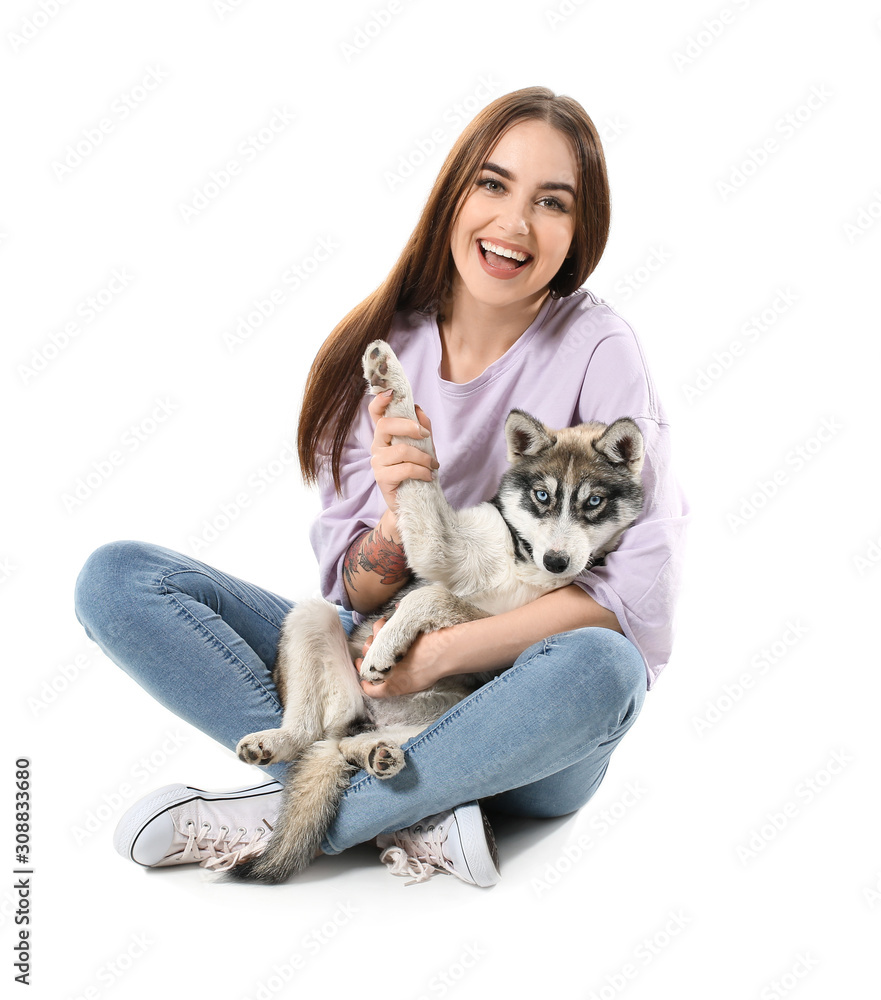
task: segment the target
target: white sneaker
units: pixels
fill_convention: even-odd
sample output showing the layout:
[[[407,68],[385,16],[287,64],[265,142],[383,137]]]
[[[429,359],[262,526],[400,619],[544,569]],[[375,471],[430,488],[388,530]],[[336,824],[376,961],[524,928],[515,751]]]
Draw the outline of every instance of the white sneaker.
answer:
[[[194,863],[220,872],[263,850],[279,810],[283,784],[273,781],[237,790],[212,792],[180,784],[166,785],[134,803],[119,820],[114,836],[114,848],[124,857],[146,867]]]
[[[431,815],[413,826],[377,837],[376,844],[383,850],[380,859],[394,875],[412,876],[407,885],[426,881],[438,872],[449,873],[468,883],[484,887],[495,885],[500,877],[498,854],[491,827],[477,801],[455,807],[452,811]]]

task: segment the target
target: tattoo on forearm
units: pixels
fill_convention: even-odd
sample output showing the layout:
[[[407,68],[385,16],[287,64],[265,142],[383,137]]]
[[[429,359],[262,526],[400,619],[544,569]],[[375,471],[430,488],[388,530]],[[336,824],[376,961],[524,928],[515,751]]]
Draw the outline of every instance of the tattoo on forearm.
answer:
[[[403,546],[385,537],[377,526],[366,535],[359,538],[353,542],[345,556],[343,568],[345,580],[350,591],[356,591],[355,579],[360,570],[377,573],[385,585],[402,585],[410,575]]]

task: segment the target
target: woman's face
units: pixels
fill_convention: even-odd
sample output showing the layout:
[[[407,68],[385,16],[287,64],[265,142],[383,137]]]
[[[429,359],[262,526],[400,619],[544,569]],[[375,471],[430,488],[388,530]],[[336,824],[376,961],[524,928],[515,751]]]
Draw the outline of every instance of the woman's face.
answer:
[[[577,174],[575,158],[565,135],[541,121],[525,121],[511,127],[493,147],[461,207],[452,230],[451,248],[456,270],[453,285],[454,296],[466,295],[483,304],[502,307],[522,304],[525,308],[544,297],[549,284],[567,256],[574,236]]]

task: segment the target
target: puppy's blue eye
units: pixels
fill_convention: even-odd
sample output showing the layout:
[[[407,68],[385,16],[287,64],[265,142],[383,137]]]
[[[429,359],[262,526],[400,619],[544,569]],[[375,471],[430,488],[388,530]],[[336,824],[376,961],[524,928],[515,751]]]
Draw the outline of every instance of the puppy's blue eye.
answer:
[[[597,495],[591,495],[588,499],[588,505],[591,507],[595,507],[599,506],[602,502],[603,498]]]
[[[534,494],[537,500],[541,503],[546,503],[549,499],[549,495],[547,491],[540,489],[534,491]]]

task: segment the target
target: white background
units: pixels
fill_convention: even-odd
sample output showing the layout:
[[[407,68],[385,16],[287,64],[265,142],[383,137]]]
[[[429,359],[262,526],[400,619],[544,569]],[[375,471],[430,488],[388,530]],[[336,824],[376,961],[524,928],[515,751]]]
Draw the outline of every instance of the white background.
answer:
[[[873,640],[881,547],[874,405],[879,366],[877,297],[881,168],[877,135],[881,7],[854,0],[814,9],[791,0],[748,2],[385,3],[289,4],[274,0],[214,3],[15,0],[2,9],[3,204],[0,208],[5,472],[2,562],[6,679],[0,860],[3,976],[14,989],[13,759],[33,759],[32,997],[178,996],[518,997],[523,996],[732,998],[878,996],[876,950],[880,925],[878,663]],[[169,781],[221,788],[251,783],[254,770],[156,704],[87,640],[73,613],[73,581],[90,551],[111,539],[136,538],[164,544],[297,600],[318,586],[307,530],[318,503],[283,456],[294,435],[305,369],[333,325],[385,277],[410,232],[447,149],[470,116],[494,96],[537,83],[580,100],[605,137],[614,208],[610,244],[589,285],[637,329],[674,432],[676,468],[694,510],[674,654],[590,805],[566,819],[498,827],[504,880],[485,892],[444,877],[414,887],[390,876],[366,846],[320,863],[278,889],[213,884],[197,866],[149,873],[117,857],[110,842],[117,818],[134,799]],[[236,347],[223,338],[276,289],[285,299]],[[281,111],[292,117],[254,157],[239,150]],[[242,169],[222,191],[208,183],[233,158]],[[222,508],[244,490],[251,502],[224,526]],[[186,221],[180,208],[206,189],[215,195]],[[281,278],[295,264],[312,271],[294,291]],[[308,260],[322,240],[336,248],[318,267]],[[258,495],[252,475],[284,470]],[[104,291],[102,310],[87,321],[89,298]],[[746,328],[768,309],[758,336]],[[86,838],[75,831],[100,814]]]

